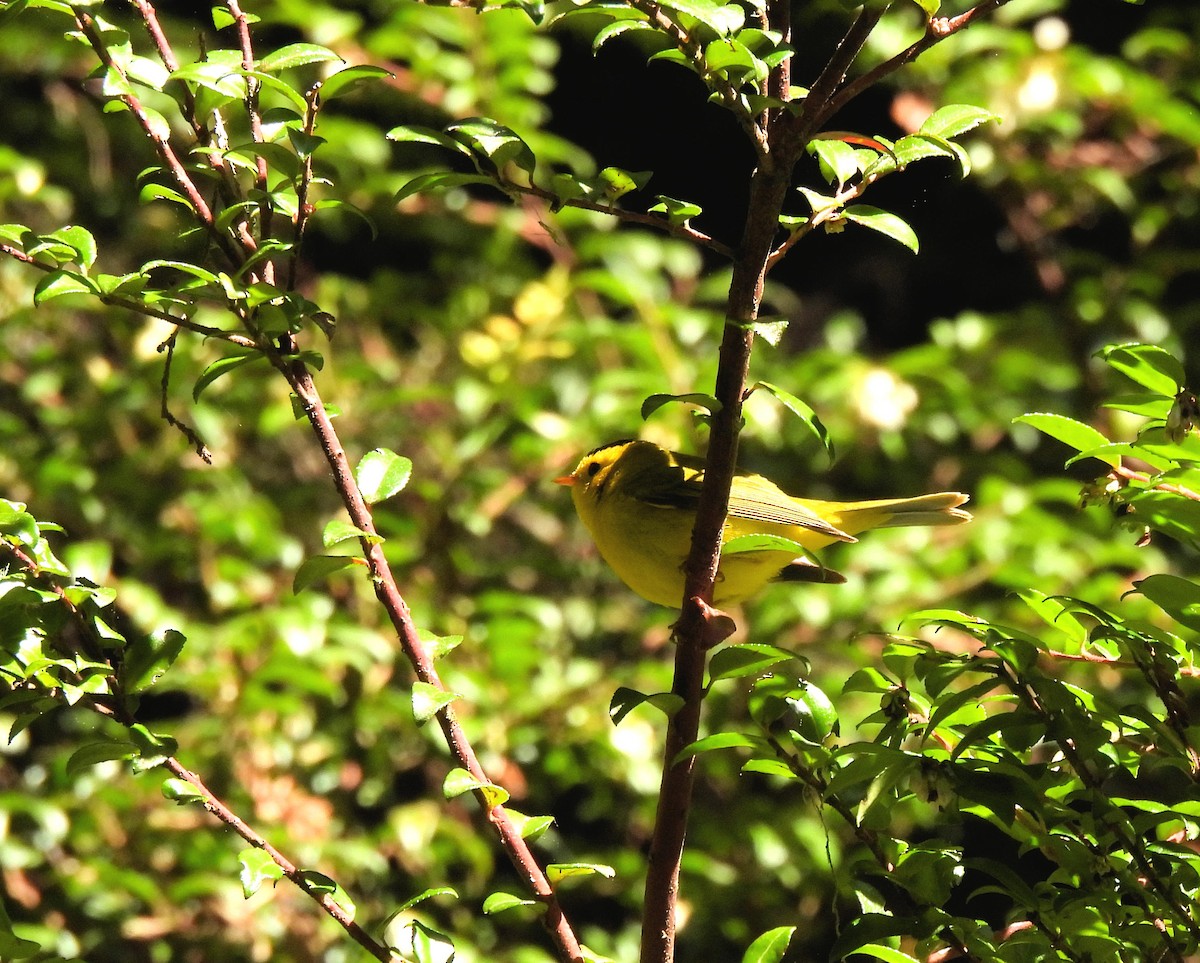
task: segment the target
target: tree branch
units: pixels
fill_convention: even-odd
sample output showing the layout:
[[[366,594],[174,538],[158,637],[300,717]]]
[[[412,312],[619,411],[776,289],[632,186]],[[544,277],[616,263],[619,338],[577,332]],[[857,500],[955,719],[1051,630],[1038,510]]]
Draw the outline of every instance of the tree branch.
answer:
[[[711,638],[708,624],[722,536],[736,461],[742,406],[754,334],[748,326],[756,317],[761,299],[767,263],[795,159],[794,149],[786,147],[776,164],[758,170],[751,182],[750,204],[740,250],[734,265],[715,391],[722,408],[713,415],[706,467],[689,557],[685,564],[686,580],[680,620],[676,626],[676,656],[672,691],[683,699],[683,707],[669,720],[664,749],[664,764],[654,832],[650,848],[641,947],[641,963],[670,963],[674,959],[675,915],[680,870],[694,778],[694,757],[675,763],[676,754],[698,736],[704,667]]]
[[[117,98],[126,105],[153,146],[176,184],[186,197],[196,216],[233,265],[238,266],[240,259],[229,235],[217,228],[212,210],[172,147],[168,135],[158,132],[140,100],[131,93],[123,93]],[[120,76],[128,84],[128,78],[113,59],[91,16],[82,9],[72,7],[76,23],[104,67]],[[242,246],[251,254],[256,247],[248,236],[242,238]]]
[[[1011,0],[983,0],[974,7],[955,17],[931,19],[922,38],[891,58],[878,65],[839,89],[822,108],[816,119],[816,129],[821,126],[849,102],[884,78],[913,61],[928,49],[990,14]]]
[[[301,403],[333,473],[334,482],[353,524],[367,535],[360,539],[372,586],[418,679],[444,692],[448,691],[418,634],[409,609],[400,592],[373,523],[372,515],[358,488],[344,450],[307,368],[300,362],[290,362],[276,354],[268,357],[288,380]],[[475,792],[515,869],[538,901],[546,907],[544,923],[554,941],[560,960],[583,963],[581,948],[542,869],[502,805],[489,807],[483,792]],[[490,783],[450,704],[437,711],[437,720],[456,763],[481,782]]]

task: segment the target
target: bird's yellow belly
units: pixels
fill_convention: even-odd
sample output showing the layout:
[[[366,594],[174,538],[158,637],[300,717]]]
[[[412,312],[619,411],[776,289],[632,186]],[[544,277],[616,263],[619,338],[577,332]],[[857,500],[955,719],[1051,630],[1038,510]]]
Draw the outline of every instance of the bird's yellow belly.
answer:
[[[682,603],[685,579],[683,565],[690,549],[692,516],[673,509],[639,505],[633,507],[626,503],[613,516],[599,518],[591,533],[603,558],[624,582],[643,598],[660,605],[677,608]],[[731,605],[753,595],[793,560],[794,553],[783,551],[759,551],[723,556],[714,588],[714,606]],[[795,539],[796,533],[791,526],[755,522],[752,527],[740,519],[734,524],[726,523],[724,538],[751,533],[777,534]]]

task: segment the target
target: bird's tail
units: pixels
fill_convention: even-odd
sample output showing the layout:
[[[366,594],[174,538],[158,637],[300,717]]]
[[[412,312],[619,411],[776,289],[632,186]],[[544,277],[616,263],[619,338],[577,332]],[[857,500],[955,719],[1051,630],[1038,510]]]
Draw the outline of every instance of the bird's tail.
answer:
[[[969,495],[956,492],[942,492],[913,497],[855,502],[824,502],[810,503],[813,508],[833,525],[851,535],[877,528],[893,527],[957,525],[970,521],[973,515],[959,507],[968,501]]]

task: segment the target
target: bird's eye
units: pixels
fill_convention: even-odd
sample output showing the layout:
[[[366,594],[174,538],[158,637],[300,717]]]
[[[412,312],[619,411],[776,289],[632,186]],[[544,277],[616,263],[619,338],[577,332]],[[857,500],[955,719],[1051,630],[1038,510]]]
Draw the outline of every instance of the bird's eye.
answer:
[[[600,463],[595,461],[588,464],[586,471],[589,478],[596,475],[600,468]]]

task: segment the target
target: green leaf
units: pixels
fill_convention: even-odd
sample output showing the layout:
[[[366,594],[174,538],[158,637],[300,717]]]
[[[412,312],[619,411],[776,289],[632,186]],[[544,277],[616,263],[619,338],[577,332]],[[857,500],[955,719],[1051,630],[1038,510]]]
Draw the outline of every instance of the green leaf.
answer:
[[[931,18],[936,15],[940,7],[941,0],[911,0],[924,11],[926,17]]]
[[[141,274],[147,274],[160,269],[169,269],[193,276],[205,282],[215,285],[220,285],[220,276],[200,266],[183,261],[158,259],[144,263],[141,268]]]
[[[182,805],[202,803],[206,800],[205,794],[190,782],[180,778],[172,777],[164,780],[161,789],[164,798]]]
[[[322,100],[327,102],[348,92],[361,84],[374,81],[393,76],[391,72],[383,68],[369,65],[359,65],[344,68],[335,72],[325,79],[321,85],[320,94]]]
[[[1182,625],[1196,631],[1200,631],[1200,585],[1182,577],[1165,574],[1156,574],[1143,579],[1134,581],[1134,585],[1142,595],[1149,599]]]
[[[723,732],[713,734],[695,741],[681,749],[672,760],[672,765],[706,752],[731,748],[750,748],[760,751],[767,750],[767,745],[763,739],[745,734],[734,732]]]
[[[576,878],[585,876],[598,875],[611,879],[616,877],[616,871],[609,865],[577,862],[549,864],[546,867],[546,874],[549,881],[553,884],[568,878]]]
[[[1078,451],[1094,451],[1109,444],[1108,439],[1095,428],[1067,417],[1051,413],[1029,413],[1013,419],[1015,423],[1027,424]],[[1114,468],[1120,465],[1120,456],[1112,455],[1101,459]]]
[[[829,954],[830,959],[841,960],[858,952],[873,952],[879,949],[891,950],[878,941],[922,931],[918,920],[911,917],[902,917],[884,913],[865,913],[853,919],[843,928]],[[899,954],[898,958],[894,958],[888,963],[919,963],[915,959],[904,954]]]
[[[760,643],[744,643],[724,647],[714,654],[709,664],[709,675],[712,682],[720,680],[760,674],[773,665],[800,658],[795,653],[772,645]]]
[[[776,733],[784,731],[807,748],[822,746],[839,731],[840,723],[834,706],[825,693],[811,682],[802,681],[784,693],[771,691],[776,680],[769,677],[756,684],[756,694],[766,688],[766,693],[752,704],[752,714],[761,725]]]
[[[41,537],[37,521],[33,515],[26,511],[26,506],[22,503],[0,499],[0,534],[28,547],[32,547],[37,544]]]
[[[519,907],[537,907],[542,905],[537,901],[523,898],[503,892],[498,892],[488,895],[481,908],[486,915],[492,915]]]
[[[290,144],[298,157],[302,160],[307,160],[323,145],[327,142],[325,138],[315,135],[311,135],[303,131],[289,128],[286,133]]]
[[[898,215],[865,204],[856,204],[846,208],[842,215],[844,219],[868,228],[899,242],[916,254],[919,250],[919,241],[913,229]]]
[[[1180,362],[1167,351],[1154,345],[1138,344],[1125,344],[1105,347],[1098,354],[1105,362],[1131,379],[1157,394],[1173,397],[1186,384],[1186,376]]]
[[[1061,632],[1078,648],[1086,644],[1088,637],[1088,631],[1067,607],[1060,598],[1049,596],[1035,589],[1025,589],[1016,593],[1025,604],[1049,625]]]
[[[18,937],[13,931],[12,924],[3,899],[0,899],[0,959],[9,960],[22,960],[38,955],[48,958],[53,955],[47,950],[44,954],[42,947],[38,943]],[[11,5],[0,10],[0,27],[4,26],[3,14],[12,9]]]
[[[193,387],[192,395],[194,401],[198,401],[201,394],[214,382],[223,376],[239,368],[257,361],[264,361],[265,357],[259,351],[247,350],[246,353],[229,355],[218,359],[210,364],[199,377]]]
[[[453,768],[444,779],[442,790],[445,799],[452,799],[470,792],[478,792],[482,794],[486,808],[490,809],[507,801],[509,797],[508,792],[495,784],[478,779],[465,769]]]
[[[702,208],[691,202],[678,200],[664,195],[656,195],[657,203],[648,209],[648,213],[666,213],[668,222],[672,225],[686,225],[688,221],[702,213]]]
[[[448,171],[438,171],[419,175],[408,182],[393,196],[396,203],[406,198],[428,190],[457,187],[469,184],[483,184],[496,185],[494,178],[480,174]]]
[[[309,891],[324,895],[330,895],[338,905],[342,907],[353,917],[356,909],[354,902],[340,885],[327,875],[311,870],[303,870],[299,874],[302,881],[306,884]]]
[[[136,723],[128,727],[131,740],[139,752],[134,762],[135,769],[142,770],[159,766],[170,756],[178,751],[177,741],[172,737],[152,732],[144,724]]]
[[[283,870],[264,850],[254,847],[249,847],[239,851],[238,858],[240,866],[239,879],[242,885],[244,897],[248,899],[257,892],[264,882],[277,880],[283,877]]]
[[[778,347],[789,324],[789,319],[782,317],[761,317],[745,326],[773,347]]]
[[[615,200],[635,190],[639,190],[645,187],[653,175],[653,171],[640,171],[632,172],[614,167],[606,167],[599,173],[598,180],[601,190],[611,200]]]
[[[322,533],[322,544],[324,548],[331,549],[340,544],[350,541],[365,539],[373,543],[378,543],[384,540],[379,535],[367,533],[346,521],[342,519],[334,519],[327,523]]]
[[[34,305],[40,305],[59,297],[76,294],[92,295],[98,293],[95,283],[75,272],[62,270],[52,272],[42,277],[35,286],[33,299]]]
[[[531,149],[513,130],[487,118],[475,117],[451,125],[446,128],[451,137],[462,143],[473,151],[484,156],[500,171],[510,162],[529,175],[533,174],[536,164],[536,159]]]
[[[67,776],[78,776],[81,771],[101,763],[114,760],[131,758],[138,753],[137,747],[131,742],[114,740],[87,744],[75,751],[69,758],[66,765]]]
[[[167,629],[159,633],[147,636],[137,636],[124,647],[122,660],[119,669],[119,676],[122,681],[122,688],[129,693],[137,693],[149,689],[162,677],[181,652],[187,638],[183,634],[173,629]]]
[[[451,887],[442,886],[427,889],[407,900],[397,909],[393,915],[400,913],[416,905],[429,899],[441,896],[449,896],[453,898],[458,898],[458,893]]]
[[[320,45],[309,43],[294,43],[274,51],[259,61],[257,67],[259,71],[268,73],[281,71],[313,63],[328,62],[345,62],[338,54]]]
[[[832,462],[835,456],[834,443],[828,431],[814,410],[794,395],[777,385],[769,382],[759,381],[752,386],[751,390],[762,389],[766,390],[802,421],[822,444]]]
[[[336,572],[355,564],[355,558],[347,556],[329,556],[321,555],[307,558],[299,567],[293,580],[293,594],[299,594],[306,589],[324,580]]]
[[[780,963],[787,949],[796,930],[796,926],[781,926],[763,933],[753,942],[743,955],[741,963]]]
[[[452,651],[463,642],[463,635],[438,636],[421,631],[419,635],[420,640],[430,658],[437,661]]]
[[[956,104],[942,107],[933,113],[919,128],[919,133],[946,140],[950,140],[985,123],[1000,120],[999,116],[981,108],[970,105]]]
[[[883,944],[871,943],[859,947],[855,950],[855,954],[862,954],[871,956],[889,963],[920,963],[916,958],[906,953]]]
[[[704,49],[704,66],[708,73],[723,75],[735,83],[756,83],[765,79],[770,71],[767,65],[736,39],[718,39],[706,45]],[[718,29],[718,33],[725,34],[730,31],[725,27],[737,21],[731,17],[729,22]],[[744,20],[744,13],[738,8],[740,15]]]
[[[415,720],[420,727],[435,717],[440,710],[461,697],[458,693],[446,690],[419,680],[413,683],[412,694],[412,705]]]
[[[97,252],[97,244],[92,234],[84,228],[79,226],[68,226],[52,232],[44,237],[60,241],[73,249],[76,253],[75,261],[83,268],[91,267],[96,260]]]
[[[521,837],[530,841],[534,841],[541,837],[554,823],[554,817],[545,815],[529,816],[507,807],[506,812]]]
[[[404,125],[393,128],[386,134],[386,138],[398,143],[421,143],[440,146],[457,154],[469,156],[470,151],[467,146],[442,132],[418,125]]]
[[[609,708],[609,715],[614,725],[618,725],[630,711],[642,704],[649,704],[669,717],[673,716],[683,705],[683,698],[673,693],[657,693],[648,695],[628,687],[619,687],[614,693]]]
[[[630,30],[644,30],[653,29],[651,25],[643,20],[627,18],[612,21],[595,33],[592,40],[592,52],[597,53],[605,43],[619,35]]]
[[[794,780],[798,778],[795,772],[782,760],[769,758],[756,758],[747,761],[741,768],[742,773],[755,773],[783,778],[789,780]]]
[[[356,482],[365,501],[370,505],[386,500],[401,491],[407,484],[411,476],[412,468],[411,460],[385,448],[376,448],[363,456],[354,470]]]
[[[819,138],[809,142],[807,149],[809,153],[815,155],[818,159],[822,176],[831,184],[835,183],[840,191],[848,181],[862,173],[858,153],[851,145],[836,139]]]
[[[720,401],[711,395],[702,393],[664,394],[653,394],[644,400],[641,407],[641,417],[645,420],[656,411],[665,405],[673,402],[692,405],[704,409],[710,416],[720,411],[722,406]]]

